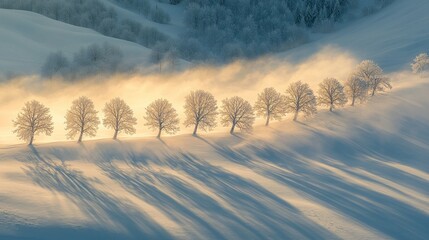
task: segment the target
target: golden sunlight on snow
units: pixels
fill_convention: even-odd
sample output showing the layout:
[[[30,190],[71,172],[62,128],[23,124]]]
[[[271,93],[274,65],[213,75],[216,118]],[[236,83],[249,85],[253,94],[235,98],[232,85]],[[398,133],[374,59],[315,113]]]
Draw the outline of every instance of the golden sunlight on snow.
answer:
[[[200,66],[178,73],[165,74],[133,75],[98,76],[76,82],[66,82],[62,80],[41,80],[36,77],[32,76],[18,78],[8,83],[0,84],[2,108],[0,115],[0,144],[20,143],[12,133],[13,126],[12,122],[26,101],[35,99],[50,108],[54,123],[54,132],[52,136],[37,136],[37,142],[66,141],[65,132],[64,117],[73,100],[81,96],[86,96],[93,100],[96,108],[99,112],[99,118],[103,118],[102,110],[106,102],[111,99],[117,97],[123,98],[132,109],[138,121],[136,137],[155,135],[144,126],[143,119],[145,108],[149,103],[158,98],[165,98],[172,102],[182,121],[183,113],[184,97],[192,90],[203,89],[211,92],[218,101],[219,108],[222,99],[236,95],[244,98],[253,104],[259,92],[268,87],[274,87],[279,91],[284,92],[289,83],[300,80],[308,83],[315,89],[318,83],[329,76],[344,80],[356,65],[358,61],[342,50],[328,47],[299,64],[282,61],[276,58],[264,58],[252,61],[238,61],[223,67],[210,67]],[[112,131],[105,129],[101,123],[96,138],[112,138]],[[187,133],[192,131],[181,126],[181,133]],[[226,131],[222,127],[218,127],[216,131]],[[121,138],[129,137],[122,134]],[[262,120],[255,123],[260,124]]]

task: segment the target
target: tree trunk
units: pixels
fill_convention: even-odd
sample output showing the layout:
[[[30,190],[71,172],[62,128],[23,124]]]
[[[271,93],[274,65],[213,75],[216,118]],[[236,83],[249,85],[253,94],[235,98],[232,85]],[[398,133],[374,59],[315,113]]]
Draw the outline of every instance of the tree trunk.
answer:
[[[78,141],[78,143],[82,142],[83,135],[83,131],[81,131],[80,134]]]
[[[332,112],[333,110],[333,105],[331,103],[329,111]]]
[[[193,133],[194,136],[197,135],[198,125],[199,127],[199,123],[198,121],[195,125]]]
[[[354,106],[355,101],[355,97],[353,97],[352,100],[351,106]]]
[[[270,115],[268,113],[265,125],[266,126],[270,125],[269,124],[270,119]]]
[[[160,138],[161,137],[161,133],[162,129],[160,128],[157,135],[157,138]]]
[[[230,129],[230,134],[233,134],[234,133],[235,125],[237,124],[232,124],[231,131]]]
[[[34,138],[34,134],[32,134],[28,145],[30,145],[30,147],[33,143]]]
[[[118,131],[119,130],[115,130],[115,132],[113,138],[115,141],[117,139]]]
[[[294,116],[293,121],[297,121],[298,113],[298,111],[296,111]]]
[[[374,96],[376,91],[376,87],[375,86],[372,90],[372,92],[371,96]]]

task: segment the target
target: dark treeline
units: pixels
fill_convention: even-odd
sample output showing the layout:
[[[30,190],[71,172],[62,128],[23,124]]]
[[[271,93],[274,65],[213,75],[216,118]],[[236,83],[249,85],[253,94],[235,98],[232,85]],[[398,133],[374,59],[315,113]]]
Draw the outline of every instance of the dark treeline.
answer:
[[[138,13],[145,16],[149,19],[155,22],[163,24],[166,24],[170,22],[170,16],[160,8],[157,5],[153,6],[151,4],[148,0],[113,0],[113,1],[126,8],[130,10]]]
[[[123,64],[123,53],[118,47],[105,43],[101,45],[97,44],[93,44],[87,47],[81,49],[73,55],[73,58],[69,59],[61,52],[51,53],[47,58],[41,69],[41,73],[42,77],[50,78],[55,77],[61,77],[65,79],[72,79],[70,80],[78,79],[102,73],[103,74],[111,74],[126,68]]]
[[[200,54],[205,57],[211,55],[226,60],[241,57],[252,57],[269,52],[283,50],[306,42],[305,28],[319,27],[319,25],[330,25],[341,20],[343,15],[349,8],[350,0],[286,0],[282,1],[276,0],[257,1],[253,0],[188,0],[188,6],[185,15],[185,23],[191,29],[187,34],[187,38],[195,39],[207,49],[200,49]]]
[[[333,30],[335,24],[343,21],[346,15],[354,15],[358,17],[379,9],[389,4],[393,0],[371,0],[364,3],[357,0],[266,0],[262,1],[252,0],[186,0],[185,24],[190,29],[184,36],[178,47],[183,58],[190,60],[198,59],[202,60],[209,59],[220,61],[227,61],[244,57],[250,58],[273,52],[289,49],[302,44],[306,42],[308,38],[307,33],[313,31],[324,32]]]
[[[40,73],[43,78],[51,78],[58,77],[67,80],[75,80],[98,75],[105,76],[120,72],[129,72],[135,69],[141,63],[135,62],[129,62],[125,63],[124,59],[124,55],[121,49],[117,46],[106,43],[100,44],[94,43],[75,52],[71,57],[67,57],[64,53],[60,51],[51,53],[46,57],[45,62],[41,65]],[[178,63],[178,56],[177,52],[171,49],[169,51],[165,51],[166,44],[156,45],[151,53],[148,57],[151,62],[157,64],[160,72],[174,71]]]
[[[218,123],[225,127],[230,127],[230,133],[234,134],[237,128],[243,132],[251,132],[256,116],[262,117],[266,120],[265,125],[269,125],[270,120],[280,120],[287,114],[292,114],[293,120],[298,121],[298,115],[311,116],[317,113],[317,105],[328,107],[330,111],[343,106],[349,101],[354,105],[356,100],[363,102],[370,96],[374,96],[378,92],[391,88],[390,80],[384,74],[381,68],[371,60],[365,60],[360,63],[344,83],[332,78],[327,78],[320,83],[316,96],[308,84],[300,81],[291,83],[284,94],[271,87],[265,89],[258,94],[256,102],[253,106],[246,100],[238,96],[222,99],[222,105],[218,108],[217,100],[210,92],[203,90],[193,91],[186,96],[184,108],[185,117],[183,124],[187,127],[193,127],[193,135],[197,135],[198,130],[208,131],[214,129]],[[53,121],[48,108],[34,100],[26,103],[14,122],[14,131],[20,139],[26,141],[31,145],[38,134],[50,135],[53,131]],[[67,138],[73,139],[78,135],[78,142],[82,141],[83,136],[95,136],[101,121],[97,116],[98,112],[94,107],[93,101],[86,97],[81,97],[73,101],[65,116],[66,122]],[[158,131],[157,138],[161,137],[161,133],[173,134],[180,130],[180,122],[176,110],[168,100],[161,98],[149,104],[144,115],[145,125],[150,129]],[[104,115],[102,122],[105,127],[113,130],[113,138],[117,139],[119,133],[132,134],[136,132],[135,126],[137,122],[132,109],[120,98],[115,98],[106,103],[102,111]]]
[[[104,35],[134,42],[153,49],[159,54],[167,55],[176,54],[181,58],[190,61],[226,62],[239,58],[250,58],[295,47],[306,42],[308,38],[308,32],[315,31],[331,31],[337,23],[342,22],[346,16],[354,15],[358,17],[375,12],[394,0],[369,0],[364,2],[356,0],[267,0],[261,1],[251,0],[171,0],[162,2],[175,5],[180,3],[185,8],[184,15],[186,30],[178,39],[171,39],[154,28],[144,26],[136,21],[120,18],[114,8],[107,7],[105,3],[99,0],[1,0],[0,8],[18,9],[32,11],[63,22],[92,29]],[[148,0],[112,0],[117,4],[136,12],[155,22],[166,24],[170,23],[170,16],[157,5],[153,6]]]

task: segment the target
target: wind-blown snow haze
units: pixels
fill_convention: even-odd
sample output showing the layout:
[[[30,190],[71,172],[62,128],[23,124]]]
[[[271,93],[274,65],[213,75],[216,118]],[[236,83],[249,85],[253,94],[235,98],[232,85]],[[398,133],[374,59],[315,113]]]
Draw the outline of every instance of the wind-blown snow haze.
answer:
[[[429,27],[429,0],[333,0],[265,1],[151,0],[25,1],[3,0],[0,7],[0,239],[319,239],[429,239]]]

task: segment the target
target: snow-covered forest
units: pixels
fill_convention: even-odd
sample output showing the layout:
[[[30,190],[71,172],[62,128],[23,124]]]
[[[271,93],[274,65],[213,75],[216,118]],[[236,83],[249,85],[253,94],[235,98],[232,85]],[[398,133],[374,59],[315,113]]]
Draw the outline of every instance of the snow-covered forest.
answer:
[[[272,52],[283,51],[308,42],[310,31],[323,32],[332,31],[337,24],[354,18],[358,18],[377,11],[390,4],[394,0],[374,0],[362,2],[355,0],[326,0],[318,1],[314,0],[262,1],[245,0],[239,1],[222,1],[200,0],[172,1],[167,3],[174,5],[180,3],[180,7],[184,9],[184,24],[187,28],[174,41],[154,28],[145,26],[134,20],[121,17],[113,7],[109,7],[101,0],[76,1],[56,0],[39,1],[35,0],[5,0],[0,3],[0,8],[18,9],[36,12],[53,19],[75,25],[93,29],[101,34],[134,42],[152,48],[157,44],[165,47],[158,47],[156,51],[160,49],[166,54],[172,51],[177,52],[181,58],[191,61],[228,61],[238,58],[247,57],[255,57]],[[171,20],[169,14],[161,8],[147,0],[114,0],[119,5],[141,14],[151,21],[167,25]]]
[[[119,48],[105,43],[104,45],[94,44],[81,49],[73,55],[73,59],[69,60],[62,52],[50,53],[41,69],[42,76],[47,78],[60,77],[67,79],[79,79],[84,77],[102,73],[107,75],[114,73],[126,67],[122,65],[123,54]]]
[[[342,20],[346,12],[350,9],[351,1],[347,0],[332,0],[316,1],[312,0],[290,1],[250,1],[231,1],[189,0],[185,15],[185,23],[192,30],[187,33],[187,38],[194,39],[208,49],[207,54],[226,59],[257,56],[264,53],[287,49],[304,43],[308,40],[304,29],[329,27]]]
[[[120,19],[117,13],[113,8],[109,8],[102,2],[98,0],[66,1],[68,0],[45,0],[41,1],[35,0],[5,0],[0,2],[0,8],[25,10],[35,12],[46,16],[53,19],[74,25],[92,29],[107,36],[118,38],[138,43],[144,46],[149,47],[154,45],[158,42],[167,40],[165,36],[154,28],[146,27],[135,21],[128,19]]]

